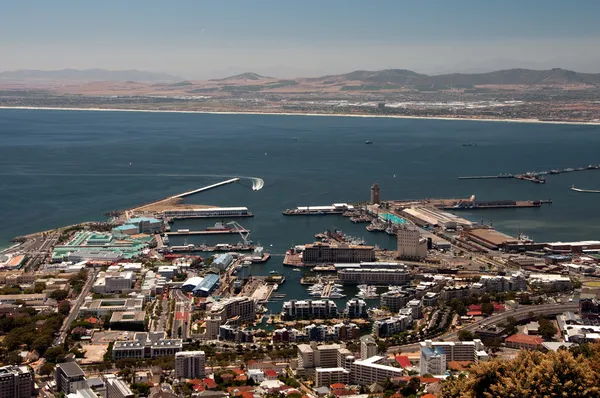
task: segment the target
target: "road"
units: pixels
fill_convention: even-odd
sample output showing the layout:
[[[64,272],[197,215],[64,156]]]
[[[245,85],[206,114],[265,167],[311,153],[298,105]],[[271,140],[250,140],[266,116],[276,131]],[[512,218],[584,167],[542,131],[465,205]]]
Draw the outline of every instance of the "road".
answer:
[[[191,314],[191,303],[189,297],[184,292],[179,289],[171,289],[171,295],[175,300],[175,312],[173,317],[173,321],[171,333],[172,338],[177,338],[179,337],[185,340],[189,337],[189,330]],[[181,328],[181,336],[178,335],[179,328]]]
[[[536,316],[544,315],[549,316],[557,315],[569,311],[574,312],[578,311],[579,307],[577,302],[567,302],[569,303],[547,304],[526,306],[496,314],[467,325],[460,329],[455,331],[448,332],[435,338],[434,340],[457,341],[459,332],[465,330],[473,332],[479,327],[494,324],[500,324],[506,322],[508,317],[514,317],[519,321],[527,319],[531,312]],[[390,346],[387,350],[388,353],[393,353],[398,351],[411,352],[417,351],[420,347],[420,342],[411,344],[396,346]]]
[[[92,287],[97,274],[97,272],[94,268],[93,270],[88,270],[88,277],[86,282],[83,287],[81,292],[74,302],[71,302],[71,309],[68,316],[64,321],[58,336],[55,341],[55,345],[62,345],[65,340],[71,324],[77,317],[79,313],[79,310],[85,299],[85,298],[89,293]]]

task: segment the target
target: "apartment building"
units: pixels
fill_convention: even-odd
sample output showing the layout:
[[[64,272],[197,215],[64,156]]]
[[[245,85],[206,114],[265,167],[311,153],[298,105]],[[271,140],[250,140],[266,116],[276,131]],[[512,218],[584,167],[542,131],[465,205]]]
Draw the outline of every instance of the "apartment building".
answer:
[[[7,365],[7,366],[0,367],[0,397],[5,398],[29,398],[34,395],[34,374],[32,369],[26,366]]]
[[[253,298],[245,297],[232,297],[220,301],[216,303],[211,307],[210,312],[211,316],[218,316],[222,319],[230,320],[235,317],[240,322],[252,322],[255,320],[256,312],[256,303]]]
[[[338,271],[338,278],[342,284],[371,284],[394,285],[407,285],[412,279],[412,275],[403,270],[382,268],[371,268],[367,269],[359,268],[349,268]]]
[[[421,371],[421,375],[428,373],[427,369],[437,366],[435,363],[430,365],[427,361],[439,361],[440,350],[445,356],[445,361],[443,372],[433,374],[444,374],[446,370],[448,361],[467,361],[477,363],[480,361],[486,361],[490,358],[485,351],[485,347],[481,340],[476,340],[471,341],[455,342],[432,342],[430,339],[420,343],[421,347],[421,362],[420,367]]]
[[[205,355],[204,351],[186,351],[182,352],[175,353],[175,378],[184,378],[188,379],[203,378],[205,375]]]

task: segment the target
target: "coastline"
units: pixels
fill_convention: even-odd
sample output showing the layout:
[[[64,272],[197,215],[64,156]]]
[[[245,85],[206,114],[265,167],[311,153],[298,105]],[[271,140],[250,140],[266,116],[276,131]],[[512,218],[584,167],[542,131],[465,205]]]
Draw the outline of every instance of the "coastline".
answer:
[[[348,114],[311,113],[277,112],[235,111],[206,111],[184,110],[165,110],[143,109],[109,108],[48,107],[8,106],[0,106],[0,109],[15,110],[38,110],[61,111],[83,111],[106,112],[132,112],[155,113],[207,114],[224,115],[265,115],[288,116],[311,116],[334,117],[382,118],[431,120],[452,121],[498,122],[515,123],[528,123],[547,124],[570,125],[579,125],[600,126],[600,121],[592,121],[588,122],[576,121],[550,121],[534,119],[510,119],[488,118],[464,117],[421,116],[393,115]]]

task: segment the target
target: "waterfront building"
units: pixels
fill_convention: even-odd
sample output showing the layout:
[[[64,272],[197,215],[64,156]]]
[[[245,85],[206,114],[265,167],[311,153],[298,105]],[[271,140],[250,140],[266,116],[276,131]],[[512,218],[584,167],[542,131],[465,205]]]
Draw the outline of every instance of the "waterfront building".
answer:
[[[366,246],[337,243],[325,243],[319,242],[305,245],[303,256],[303,262],[307,264],[338,263],[351,263],[370,262],[375,261],[375,252],[373,246]]]
[[[394,285],[404,285],[409,283],[412,278],[412,275],[405,271],[396,269],[374,268],[365,269],[355,268],[349,268],[338,271],[338,279],[345,284],[371,284]]]
[[[231,297],[220,301],[213,304],[210,310],[211,316],[218,316],[222,319],[231,320],[235,317],[238,322],[254,322],[256,315],[256,303],[254,299],[247,297]]]
[[[407,330],[412,326],[413,322],[413,317],[409,315],[397,315],[399,316],[394,316],[387,319],[373,321],[373,335],[378,338],[387,337],[394,335]]]
[[[188,379],[203,378],[205,375],[205,355],[204,351],[183,351],[175,354],[175,377]]]
[[[73,393],[79,389],[83,389],[88,387],[83,370],[79,366],[76,362],[64,362],[56,365],[54,373],[54,379],[56,383],[57,391],[66,394]]]
[[[134,394],[129,387],[123,380],[118,378],[115,375],[109,374],[104,376],[106,387],[106,398],[134,398]]]
[[[282,317],[284,320],[307,319],[324,319],[338,317],[338,312],[337,305],[331,300],[325,299],[323,300],[292,300],[284,302],[282,308]]]
[[[397,313],[401,308],[405,307],[408,302],[415,296],[406,291],[388,291],[380,295],[380,308],[386,307],[391,313]]]
[[[422,237],[418,229],[414,227],[408,227],[404,225],[397,230],[398,256],[399,258],[422,259],[427,256],[427,240]]]
[[[219,275],[210,273],[204,276],[203,280],[192,290],[193,294],[197,296],[206,297],[210,295],[218,286],[220,279]]]
[[[223,253],[215,256],[211,266],[220,270],[223,271],[227,270],[232,263],[233,263],[234,259],[232,255],[228,253]]]
[[[116,341],[113,346],[112,355],[113,361],[120,359],[127,358],[141,359],[146,358],[155,358],[165,356],[170,356],[174,355],[178,352],[182,351],[182,339],[166,339],[166,332],[139,332],[135,333],[132,340]]]
[[[371,205],[380,204],[380,188],[378,184],[379,183],[374,183],[372,187],[371,188]]]
[[[329,333],[329,328],[325,325],[318,325],[312,324],[304,327],[304,332],[307,337],[307,341],[324,341],[329,340],[328,337],[336,337],[338,336],[331,336]]]
[[[216,207],[214,208],[188,209],[172,209],[163,211],[163,216],[167,218],[193,218],[216,217],[239,217],[249,216],[253,215],[249,212],[247,207],[224,207],[222,208]]]
[[[282,329],[277,329],[273,331],[273,343],[295,342],[296,338],[299,333],[299,331],[295,329],[291,328],[280,328]]]
[[[183,292],[192,292],[195,287],[202,282],[203,278],[201,277],[196,276],[194,277],[188,278],[183,284],[181,288]]]
[[[354,298],[347,301],[346,306],[345,312],[348,318],[352,319],[359,318],[363,318],[368,316],[367,309],[367,305],[365,301],[357,298]]]
[[[252,330],[247,329],[243,329],[237,326],[233,325],[226,324],[219,327],[219,340],[228,341],[232,341],[236,343],[247,343],[253,341],[253,334]]]
[[[365,335],[360,338],[361,348],[361,360],[367,359],[374,356],[378,354],[378,349],[377,344],[373,336],[369,335]]]
[[[427,340],[420,343],[421,347],[420,362],[420,376],[429,373],[429,368],[434,368],[437,372],[432,374],[436,375],[446,374],[447,363],[451,361],[466,361],[476,363],[480,361],[486,361],[490,358],[485,351],[485,347],[481,340],[476,340],[471,341],[455,342],[444,342]],[[445,360],[443,366],[438,364],[442,352]],[[433,361],[430,365],[428,361]]]
[[[333,334],[337,340],[345,341],[348,340],[355,340],[360,338],[361,330],[356,324],[352,323],[339,323],[332,326]]]
[[[0,367],[0,397],[5,398],[31,398],[34,394],[34,374],[32,369],[26,366],[7,365],[7,366]]]

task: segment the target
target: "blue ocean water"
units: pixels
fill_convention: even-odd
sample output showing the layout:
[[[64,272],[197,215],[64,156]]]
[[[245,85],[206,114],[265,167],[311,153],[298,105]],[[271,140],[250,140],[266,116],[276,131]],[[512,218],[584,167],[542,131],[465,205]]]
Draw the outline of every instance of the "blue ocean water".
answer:
[[[599,195],[577,193],[568,189],[574,184],[581,188],[600,189],[600,171],[586,171],[548,177],[547,184],[541,185],[515,180],[458,180],[458,176],[524,172],[581,166],[600,162],[600,127],[595,126],[371,118],[258,115],[232,115],[3,109],[0,113],[0,247],[6,247],[13,236],[88,220],[103,220],[105,211],[130,207],[223,180],[230,176],[255,176],[265,180],[265,188],[254,192],[248,179],[189,197],[188,202],[226,206],[248,206],[256,217],[240,221],[251,230],[251,237],[276,254],[283,254],[291,245],[311,242],[317,232],[337,227],[354,236],[363,236],[369,243],[394,248],[394,240],[385,235],[368,233],[361,224],[356,225],[341,217],[285,217],[281,213],[284,209],[304,205],[328,205],[335,202],[356,202],[369,199],[371,185],[378,181],[383,199],[403,199],[432,197],[468,197],[474,193],[479,199],[553,199],[553,204],[537,209],[490,210],[460,213],[468,218],[490,222],[501,231],[514,235],[519,230],[538,241],[600,239]],[[174,228],[198,227],[204,221],[181,221]],[[274,258],[265,267],[281,266],[280,259]],[[239,238],[232,236],[218,241],[238,242]],[[464,147],[466,142],[473,142],[478,146]],[[207,238],[197,238],[208,243],[216,243]]]

